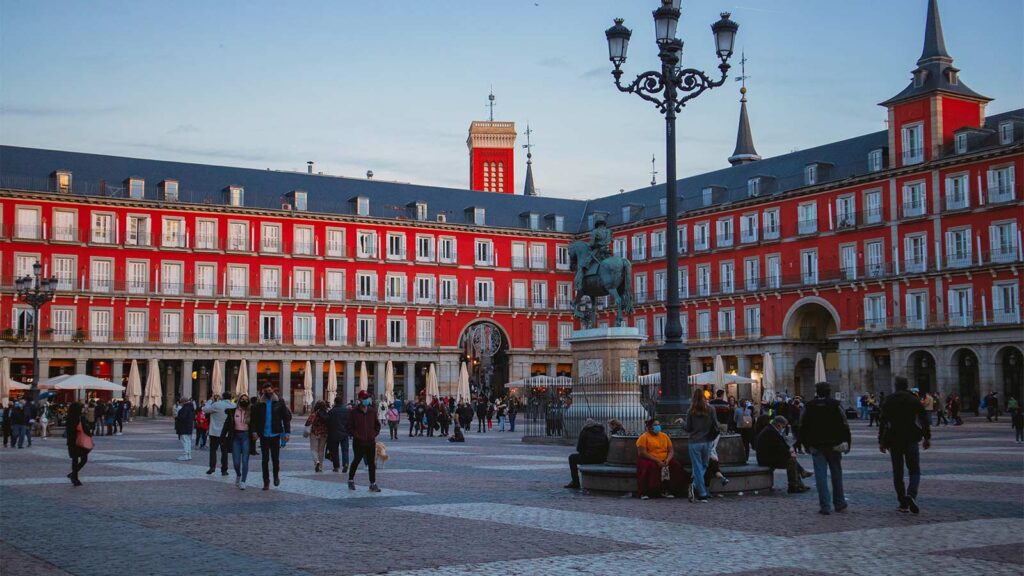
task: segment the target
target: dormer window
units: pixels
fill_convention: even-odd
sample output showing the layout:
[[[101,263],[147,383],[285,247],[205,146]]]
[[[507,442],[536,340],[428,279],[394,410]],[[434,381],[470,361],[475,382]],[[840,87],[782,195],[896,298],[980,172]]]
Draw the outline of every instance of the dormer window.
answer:
[[[667,215],[667,198],[659,198],[659,215],[663,216]]]
[[[361,216],[369,216],[369,198],[364,196],[358,196],[351,199],[350,201],[353,205],[356,215]]]
[[[869,152],[868,157],[868,168],[869,172],[877,172],[882,170],[883,166],[883,156],[882,149],[876,149]]]
[[[471,207],[466,209],[466,214],[468,222],[474,225],[483,226],[486,224],[486,212],[484,208],[480,207]]]
[[[179,188],[178,181],[174,180],[165,180],[160,183],[161,198],[164,202],[174,202],[178,201],[179,195]]]
[[[130,178],[125,181],[125,185],[130,199],[144,199],[145,191],[145,183],[143,179],[137,178]]]
[[[706,187],[702,189],[702,206],[710,206],[713,201],[713,195],[714,189],[711,187]]]
[[[631,218],[632,207],[627,205],[622,207],[622,223],[628,223]]]
[[[240,186],[230,186],[224,189],[225,200],[228,205],[235,207],[240,207],[244,206],[244,188]]]
[[[1009,121],[1000,123],[998,128],[999,136],[1000,145],[1010,145],[1013,141],[1013,123]]]
[[[949,84],[954,86],[958,84],[958,71],[953,68],[949,68],[946,70],[947,76],[947,80]]]
[[[564,232],[564,216],[555,214],[553,219],[554,229],[557,232]]]
[[[523,222],[529,229],[534,230],[539,230],[540,226],[540,218],[539,214],[532,212],[527,212],[520,215],[522,216]]]
[[[956,154],[963,154],[967,152],[967,133],[957,133],[954,138],[954,148]]]
[[[818,166],[815,164],[811,164],[804,167],[804,184],[810,186],[818,183]]]
[[[761,177],[756,177],[748,179],[747,184],[747,189],[748,197],[752,198],[760,195],[761,191]]]
[[[413,204],[414,218],[418,221],[426,221],[428,216],[428,208],[426,203],[422,202],[417,202]]]
[[[66,194],[71,192],[72,184],[72,174],[70,171],[62,170],[57,170],[51,174],[52,188],[57,192]]]

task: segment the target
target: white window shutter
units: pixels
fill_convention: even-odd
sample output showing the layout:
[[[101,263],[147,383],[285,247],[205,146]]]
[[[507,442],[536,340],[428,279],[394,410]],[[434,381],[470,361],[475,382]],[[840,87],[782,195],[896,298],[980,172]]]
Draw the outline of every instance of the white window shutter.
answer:
[[[992,191],[998,187],[998,173],[995,169],[991,169],[987,171],[987,186],[990,194],[992,194]]]

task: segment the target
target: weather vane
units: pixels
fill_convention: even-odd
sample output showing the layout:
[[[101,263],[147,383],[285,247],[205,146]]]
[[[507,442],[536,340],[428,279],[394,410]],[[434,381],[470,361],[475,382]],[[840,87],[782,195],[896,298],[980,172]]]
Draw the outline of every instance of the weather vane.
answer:
[[[494,120],[494,116],[495,96],[493,93],[493,87],[492,85],[488,98],[489,101],[487,106],[489,107],[490,111],[490,121],[493,122]]]
[[[745,64],[747,60],[745,56],[745,52],[741,52],[741,58],[740,62],[741,68],[741,75],[740,75],[734,79],[741,82],[741,94],[745,94],[745,81],[751,77],[745,74]]]
[[[527,155],[528,161],[532,156],[532,148],[533,146],[531,142],[532,128],[531,130],[530,126],[528,122],[527,128],[523,134],[526,137],[527,143],[522,145],[523,148],[527,150]]]
[[[656,169],[656,161],[655,156],[656,155],[652,154],[651,165],[652,163],[651,178],[651,183],[650,181],[651,186],[656,186],[656,175],[659,173]]]

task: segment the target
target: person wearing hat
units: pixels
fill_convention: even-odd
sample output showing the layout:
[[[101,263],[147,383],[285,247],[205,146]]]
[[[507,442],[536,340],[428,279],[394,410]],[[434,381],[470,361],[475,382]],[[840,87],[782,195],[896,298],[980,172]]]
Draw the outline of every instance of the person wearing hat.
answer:
[[[847,507],[843,487],[841,460],[843,453],[850,451],[851,433],[845,414],[838,401],[832,398],[830,386],[827,382],[820,382],[815,385],[815,397],[806,404],[800,420],[801,440],[811,453],[815,475],[815,479],[819,500],[819,514],[829,515],[833,509],[837,512],[843,512]],[[827,476],[831,476],[831,494]]]
[[[352,439],[353,459],[348,471],[348,490],[355,490],[355,474],[361,460],[365,461],[368,471],[370,485],[368,489],[372,492],[381,492],[376,483],[376,440],[381,428],[380,421],[377,417],[376,410],[372,409],[372,401],[368,391],[361,390],[358,394],[359,405],[352,410],[348,418],[347,426],[349,435]]]

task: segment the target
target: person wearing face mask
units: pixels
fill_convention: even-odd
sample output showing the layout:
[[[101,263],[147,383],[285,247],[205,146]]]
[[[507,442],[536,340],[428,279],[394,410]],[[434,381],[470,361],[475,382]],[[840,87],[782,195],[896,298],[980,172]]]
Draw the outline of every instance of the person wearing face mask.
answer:
[[[269,490],[270,480],[269,470],[271,462],[273,466],[273,479],[275,487],[280,485],[280,462],[279,458],[282,440],[286,443],[290,437],[290,429],[291,413],[284,401],[274,394],[273,386],[268,383],[263,386],[263,398],[253,407],[250,418],[252,431],[259,436],[262,461],[263,483],[263,490]]]
[[[648,500],[651,496],[669,498],[674,498],[680,491],[685,472],[674,456],[674,448],[670,437],[662,431],[660,422],[656,419],[646,421],[646,431],[638,439],[636,443],[638,453],[637,468],[638,492],[641,500]],[[667,470],[668,484],[662,482]]]
[[[368,470],[370,485],[368,489],[372,492],[381,492],[376,483],[376,465],[375,460],[376,440],[381,428],[380,420],[378,419],[376,410],[372,408],[370,395],[365,391],[360,391],[358,395],[359,403],[357,408],[351,411],[347,421],[348,433],[352,437],[353,457],[348,473],[348,490],[355,490],[355,474],[361,460],[365,462]]]
[[[244,491],[248,472],[251,441],[250,414],[250,400],[247,394],[241,394],[237,400],[237,404],[233,403],[225,411],[224,421],[222,425],[220,440],[220,446],[230,445],[233,464],[236,476],[235,486]]]

